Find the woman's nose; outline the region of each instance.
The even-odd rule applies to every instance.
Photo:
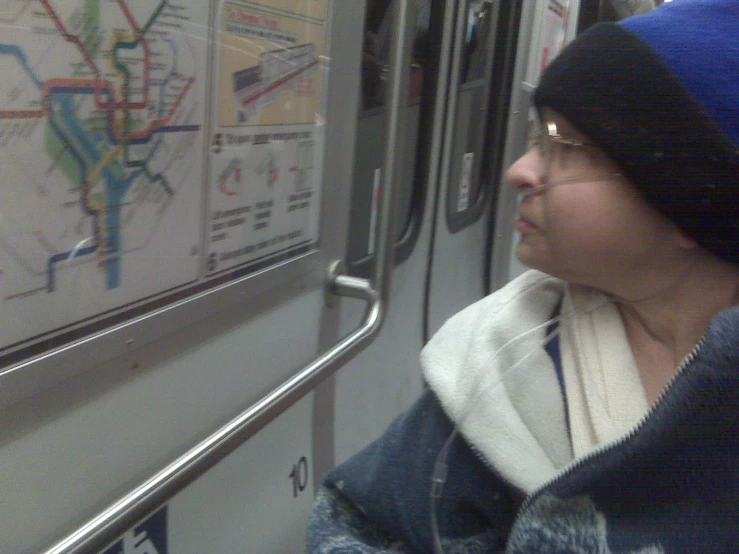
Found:
[[[529,193],[543,185],[543,180],[539,157],[534,147],[512,164],[505,173],[505,179],[509,185],[521,193]]]

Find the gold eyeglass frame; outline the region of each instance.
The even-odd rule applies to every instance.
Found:
[[[536,131],[531,133],[529,137],[529,142],[531,146],[536,148],[544,161],[546,170],[545,175],[546,180],[548,181],[552,165],[554,161],[554,148],[548,148],[546,152],[543,147],[543,140],[545,133],[549,140],[556,144],[559,144],[576,147],[581,147],[600,148],[596,143],[585,141],[578,141],[566,138],[559,134],[556,123],[548,120],[538,127]],[[537,187],[533,187],[520,191],[523,196],[527,196],[531,194],[536,193],[556,185],[576,182],[584,180],[579,177],[571,177],[552,183],[546,183]],[[615,172],[609,174],[603,179],[596,179],[597,181],[623,177],[623,174]]]

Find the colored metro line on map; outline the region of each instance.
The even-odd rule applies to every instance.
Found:
[[[56,291],[60,272],[84,264],[93,265],[108,291],[120,287],[125,275],[142,278],[141,265],[123,268],[125,252],[145,250],[160,231],[160,223],[190,174],[198,175],[200,161],[185,162],[202,129],[203,113],[195,86],[204,71],[200,66],[197,40],[181,30],[194,11],[183,1],[82,0],[77,2],[41,0],[23,3],[0,0],[0,19],[22,30],[3,29],[0,41],[0,68],[7,77],[0,85],[0,160],[4,183],[1,193],[4,225],[0,225],[0,247],[23,271],[16,271],[17,295],[29,294],[41,287],[24,290],[26,272],[33,280],[42,273],[46,292]],[[31,151],[33,163],[27,163]]]

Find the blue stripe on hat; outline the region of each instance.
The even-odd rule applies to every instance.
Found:
[[[739,0],[676,0],[648,14],[625,19],[619,23],[632,32],[649,45],[666,63],[692,96],[723,131],[739,146]]]

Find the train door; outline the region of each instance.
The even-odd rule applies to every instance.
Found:
[[[432,254],[429,266],[425,336],[427,340],[447,318],[484,296],[489,244],[487,239],[490,216],[502,157],[500,153],[506,130],[505,123],[520,14],[520,2],[500,2],[492,0],[466,0],[458,3],[448,14],[452,48],[447,67],[450,82],[447,99],[448,109],[445,120],[445,138],[443,144],[433,232]]]
[[[0,91],[0,322],[0,552],[183,554],[209,552],[296,552],[303,549],[305,523],[313,502],[314,440],[324,429],[312,388],[374,338],[386,307],[387,285],[380,270],[369,280],[344,275],[336,261],[345,258],[359,95],[364,3],[359,1],[219,0],[69,1],[41,0],[37,2],[0,1],[0,57],[4,78]],[[398,129],[399,100],[406,81],[395,69],[408,52],[402,39],[409,2],[401,2],[387,33],[387,67],[381,68],[395,109],[387,116],[388,129]],[[375,258],[387,259],[387,208],[384,199],[377,208]],[[341,295],[350,295],[362,314],[340,330]],[[390,153],[380,178],[392,182],[398,159]]]
[[[413,0],[409,2],[407,33],[408,56],[404,62],[406,83],[400,108],[404,114],[400,127],[388,135],[391,108],[388,81],[389,30],[396,24],[398,0],[368,0],[364,20],[361,100],[358,113],[347,268],[352,275],[366,275],[377,257],[372,230],[378,223],[377,196],[386,167],[384,153],[387,148],[397,149],[401,160],[396,186],[398,199],[394,222],[393,286],[384,328],[372,345],[344,367],[320,389],[317,407],[334,426],[334,442],[316,449],[324,456],[323,470],[344,460],[375,438],[420,395],[423,385],[417,357],[423,343],[424,282],[426,278],[436,177],[442,137],[446,78],[442,69],[449,46],[444,30],[446,13],[454,3],[449,0]],[[342,332],[347,332],[361,316],[361,307],[346,302],[342,308]]]
[[[411,3],[410,14],[407,98],[403,99],[404,123],[396,133],[402,160],[397,188],[399,195],[394,224],[396,241],[391,299],[385,327],[375,342],[319,389],[317,405],[322,421],[333,426],[334,442],[316,445],[318,476],[334,464],[344,460],[378,436],[396,416],[418,397],[423,385],[417,357],[420,349],[447,317],[485,295],[487,236],[494,190],[502,159],[521,2],[419,0]],[[362,98],[358,114],[347,270],[356,275],[365,275],[373,260],[373,227],[378,222],[374,203],[382,175],[389,109],[385,86],[388,29],[392,27],[392,0],[375,0],[367,2],[364,25],[362,72]],[[347,302],[342,309],[342,331],[347,332],[361,316],[361,309]]]

